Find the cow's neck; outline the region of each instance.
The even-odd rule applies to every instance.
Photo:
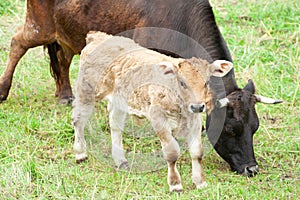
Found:
[[[210,87],[213,91],[215,95],[214,99],[220,99],[225,97],[229,94],[231,93],[238,88],[235,79],[234,74],[234,70],[232,69],[226,76],[222,78],[211,76],[209,81],[209,85]]]
[[[230,73],[229,73],[224,77],[222,79],[224,83],[226,94],[227,95],[228,95],[238,88],[235,78],[234,69],[232,69]]]
[[[232,59],[226,43],[216,23],[212,8],[207,1],[203,1],[193,8],[191,12],[192,12],[191,16],[188,21],[186,29],[190,36],[195,40],[204,48],[207,53],[204,58],[210,62],[217,60],[226,60],[232,62]],[[211,81],[216,81],[217,87],[214,92],[222,97],[224,97],[238,88],[235,77],[233,68],[226,76],[222,78],[222,81],[220,81],[220,78],[212,78]],[[221,89],[220,84],[223,85],[223,92],[225,87],[225,93],[220,91]],[[191,31],[195,29],[195,27],[198,27],[197,32]],[[219,79],[219,81],[216,80]]]

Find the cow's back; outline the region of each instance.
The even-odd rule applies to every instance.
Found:
[[[115,35],[120,34],[132,38],[144,47],[149,47],[162,51],[166,48],[183,57],[187,57],[198,56],[199,47],[204,48],[208,55],[201,55],[210,59],[209,54],[213,60],[220,59],[232,60],[226,46],[215,22],[211,7],[207,0],[193,0],[189,1],[181,0],[167,0],[163,1],[155,0],[150,1],[136,0],[109,0],[95,0],[77,1],[63,0],[61,1],[56,1],[54,12],[54,16],[58,39],[61,43],[65,43],[73,49],[75,53],[79,53],[85,45],[85,36],[90,31],[100,31]],[[172,30],[173,37],[179,37],[177,41],[169,43],[170,32],[162,29]],[[153,27],[163,30],[152,33],[145,29],[138,28]],[[185,53],[187,45],[191,46],[194,45],[192,39],[197,43],[192,51]],[[183,38],[176,33],[181,33],[189,38],[184,43],[180,42]]]

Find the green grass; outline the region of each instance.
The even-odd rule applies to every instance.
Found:
[[[249,78],[253,79],[257,87],[257,93],[267,96],[271,96],[286,101],[280,105],[264,105],[260,104],[256,106],[260,121],[260,127],[254,137],[255,154],[261,170],[260,174],[252,178],[242,177],[231,172],[228,165],[212,150],[206,150],[203,166],[209,187],[199,191],[194,188],[191,179],[191,166],[188,154],[184,152],[178,164],[185,191],[182,195],[169,193],[166,179],[167,169],[162,165],[152,172],[120,172],[111,167],[111,158],[109,154],[109,140],[101,141],[102,149],[96,142],[88,161],[77,165],[73,153],[73,131],[70,118],[71,108],[58,105],[54,96],[55,84],[49,72],[48,58],[40,47],[28,51],[18,65],[8,100],[0,105],[0,199],[300,199],[300,187],[300,69],[300,4],[296,1],[275,0],[271,1],[242,1],[228,0],[224,1],[214,0],[213,5],[217,21],[228,44],[235,63],[236,77],[240,87],[244,86]],[[25,1],[9,0],[0,2],[0,73],[4,70],[9,50],[10,40],[16,29],[24,21]],[[100,130],[102,139],[109,138],[107,113],[103,104],[97,106],[98,113],[90,120],[90,141],[94,141],[94,137]],[[155,137],[138,139],[131,133],[132,127],[128,126],[130,138],[125,138],[126,150],[146,151],[150,152],[155,147],[159,148]],[[78,72],[78,55],[72,62],[70,75],[73,86]],[[140,167],[145,169],[148,164],[141,163]]]

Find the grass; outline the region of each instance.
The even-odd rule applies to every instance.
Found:
[[[300,87],[300,41],[300,5],[295,1],[274,0],[270,1],[242,1],[228,0],[224,1],[214,0],[212,3],[219,26],[227,42],[235,62],[236,78],[242,88],[250,77],[256,82],[257,93],[267,96],[272,96],[285,101],[282,105],[264,105],[260,104],[256,106],[260,121],[260,127],[254,137],[255,152],[261,171],[259,175],[252,178],[242,177],[231,172],[228,166],[214,151],[207,148],[203,164],[205,174],[209,187],[199,191],[194,188],[191,179],[191,166],[189,156],[184,152],[179,161],[179,169],[182,176],[185,191],[182,195],[169,193],[166,178],[166,167],[160,166],[152,172],[145,171],[120,172],[111,167],[111,158],[108,151],[109,141],[102,139],[109,138],[107,123],[107,114],[102,103],[96,108],[101,111],[90,120],[90,129],[93,134],[87,134],[91,142],[101,129],[101,148],[94,142],[88,162],[77,165],[73,153],[73,131],[70,118],[71,108],[58,105],[54,96],[55,84],[49,73],[49,64],[42,47],[35,48],[27,52],[18,65],[8,100],[0,105],[0,199],[194,199],[300,199],[300,194]],[[10,40],[18,25],[23,24],[25,11],[25,1],[9,0],[0,4],[0,73],[4,69],[9,50]],[[155,137],[138,139],[133,135],[124,140],[129,150],[135,148],[138,152],[148,148],[146,143],[159,149]],[[78,55],[72,62],[70,75],[73,86],[78,72]],[[144,169],[149,163],[141,163],[140,167]],[[130,135],[132,128],[128,125]],[[158,165],[162,162],[158,159]]]

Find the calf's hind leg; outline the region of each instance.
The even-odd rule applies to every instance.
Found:
[[[83,81],[86,80],[83,76],[78,79],[77,87],[77,91],[75,101],[73,102],[72,117],[72,121],[74,128],[75,134],[74,149],[76,162],[79,163],[87,159],[86,146],[86,142],[84,136],[84,129],[87,122],[93,111],[95,102],[94,91],[94,90],[90,85],[88,81]]]
[[[108,106],[109,114],[109,120],[111,132],[112,148],[112,156],[117,167],[117,168],[126,170],[129,169],[128,161],[125,157],[122,140],[122,133],[124,128],[126,117],[127,114],[116,106],[110,102],[109,102]]]
[[[75,135],[74,146],[75,158],[77,163],[79,163],[87,159],[86,146],[86,142],[84,136],[84,129],[87,122],[89,118],[92,113],[94,106],[92,105],[83,105],[79,103],[76,102],[77,100],[74,103],[72,113],[72,120],[74,128]]]

